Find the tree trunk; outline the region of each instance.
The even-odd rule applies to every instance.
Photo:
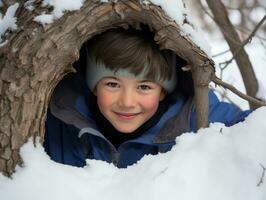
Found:
[[[256,97],[256,96],[258,89],[258,83],[251,63],[249,59],[248,55],[243,47],[241,47],[242,43],[239,36],[236,31],[228,16],[227,10],[223,4],[220,0],[206,0],[207,3],[212,12],[215,21],[221,30],[229,46],[231,51],[235,58],[237,64],[241,73],[246,90],[246,91],[249,96]],[[250,107],[254,109],[258,107],[258,105],[253,103],[254,102],[249,102]]]
[[[207,87],[214,72],[213,63],[204,52],[187,37],[180,33],[180,27],[164,13],[160,7],[153,5],[143,5],[137,0],[122,0],[115,2],[102,3],[96,0],[85,1],[85,3],[79,11],[69,12],[55,22],[44,27],[33,21],[34,15],[43,12],[44,8],[39,5],[39,1],[36,1],[35,9],[33,13],[25,9],[22,4],[17,13],[18,19],[18,31],[11,33],[7,36],[8,42],[4,47],[0,48],[0,149],[0,171],[7,175],[12,173],[16,165],[22,163],[19,154],[19,149],[32,135],[35,140],[38,136],[42,143],[45,132],[44,127],[49,100],[54,88],[58,83],[67,73],[75,72],[71,64],[79,58],[79,51],[83,43],[95,35],[114,27],[125,27],[129,25],[135,26],[137,24],[142,23],[147,25],[153,29],[155,33],[155,40],[164,49],[170,49],[192,66],[192,73],[196,72],[194,76],[205,77],[202,82],[200,77],[194,82],[195,90],[199,88]],[[198,114],[207,116],[209,112],[204,109],[198,108]],[[206,116],[204,122],[199,122],[198,126],[206,126]],[[200,93],[196,91],[197,99],[200,101]],[[201,93],[205,95],[204,100],[206,100],[206,94]]]

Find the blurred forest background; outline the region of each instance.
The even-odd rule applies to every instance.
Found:
[[[212,57],[216,63],[216,73],[218,77],[233,85],[241,91],[259,99],[265,101],[266,94],[266,79],[263,75],[266,71],[266,25],[265,21],[266,17],[266,0],[221,0],[213,1],[209,0],[203,1],[185,0],[188,9],[194,20],[201,28],[212,49]],[[225,89],[215,87],[222,99],[237,104],[244,109],[250,108],[249,107],[248,103]],[[251,108],[256,108],[256,105],[250,103]],[[225,16],[221,13],[225,12]]]

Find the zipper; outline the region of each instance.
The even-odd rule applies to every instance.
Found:
[[[112,152],[112,163],[115,164],[113,165],[117,167],[119,162],[120,157],[120,153],[116,150],[116,152]]]
[[[80,138],[86,133],[86,134],[90,134],[96,136],[97,136],[103,139],[108,143],[111,153],[111,162],[116,166],[118,165],[120,158],[120,154],[114,145],[106,138],[102,135],[99,131],[92,128],[83,128],[85,129],[81,129],[78,135],[79,139]],[[87,151],[88,153],[88,150],[84,151],[86,152]]]

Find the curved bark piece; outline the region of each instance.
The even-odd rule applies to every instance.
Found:
[[[136,26],[140,23],[148,24],[155,31],[155,41],[161,45],[161,48],[171,50],[190,64],[193,75],[197,105],[197,114],[198,118],[204,117],[198,123],[198,127],[207,126],[206,89],[214,72],[213,61],[196,45],[186,36],[182,35],[180,28],[173,20],[168,17],[160,7],[153,5],[143,5],[137,0],[122,0],[114,2],[102,3],[97,0],[91,0],[85,2],[83,6],[79,11],[69,12],[55,22],[44,27],[33,21],[34,14],[44,12],[44,7],[36,7],[34,13],[32,13],[21,6],[18,12],[18,28],[17,32],[9,34],[7,38],[9,42],[0,50],[0,169],[4,174],[9,175],[13,172],[16,164],[21,164],[21,160],[19,156],[19,148],[26,142],[29,137],[39,137],[43,140],[45,130],[44,127],[48,103],[53,90],[58,83],[67,73],[74,72],[72,65],[79,57],[79,51],[83,43],[97,34],[114,27],[125,27],[128,25]]]

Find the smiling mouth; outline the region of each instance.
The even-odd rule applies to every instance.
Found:
[[[120,119],[129,120],[133,119],[138,115],[140,114],[138,113],[122,113],[114,112]]]

